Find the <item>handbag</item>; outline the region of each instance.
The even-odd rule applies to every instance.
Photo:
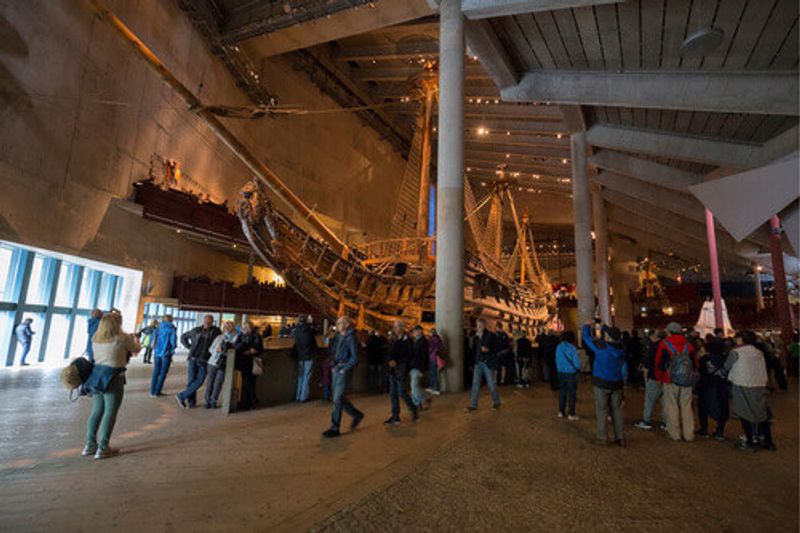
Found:
[[[264,365],[263,360],[259,357],[253,357],[253,367],[252,372],[254,376],[260,376],[264,374]]]

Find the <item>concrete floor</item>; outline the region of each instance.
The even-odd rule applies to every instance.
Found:
[[[657,432],[647,433],[627,427],[628,449],[591,446],[594,426],[589,384],[581,385],[578,410],[583,419],[573,424],[555,418],[555,396],[541,385],[531,391],[503,388],[504,408],[492,413],[484,396],[480,413],[463,414],[464,394],[441,396],[419,422],[388,429],[381,424],[388,414],[388,397],[357,397],[354,402],[368,414],[362,429],[334,441],[323,441],[318,434],[328,426],[330,406],[316,402],[227,416],[201,409],[182,411],[170,396],[155,400],[145,397],[149,371],[138,364],[132,368],[113,443],[124,450],[120,457],[98,462],[79,456],[90,403],[86,399],[70,404],[55,372],[33,369],[0,372],[0,531],[230,531],[293,531],[313,529],[344,531],[562,530],[582,527],[591,530],[798,530],[798,429],[796,380],[789,393],[777,393],[770,399],[777,419],[774,431],[779,451],[745,455],[734,450],[732,444],[712,441],[673,443]],[[641,392],[631,391],[625,408],[631,422],[641,410]],[[186,375],[181,364],[170,375],[166,392],[176,392]],[[726,434],[733,440],[739,433],[738,423],[732,422]]]

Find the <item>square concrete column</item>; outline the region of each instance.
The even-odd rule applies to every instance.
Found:
[[[465,260],[463,234],[464,212],[464,61],[465,57],[464,24],[460,0],[442,0],[440,7],[439,105],[438,125],[437,196],[435,307],[437,329],[445,344],[448,363],[445,378],[448,391],[463,390],[464,265]]]
[[[591,208],[591,199],[587,169],[587,144],[585,132],[571,134],[572,187],[573,193],[575,250],[576,266],[576,288],[578,300],[578,321],[579,327],[594,318],[594,304],[591,226],[592,221]]]
[[[591,192],[592,196],[592,209],[595,240],[595,274],[599,313],[604,324],[612,325],[612,319],[610,310],[608,264],[608,248],[607,219],[604,201],[599,187],[594,187]]]

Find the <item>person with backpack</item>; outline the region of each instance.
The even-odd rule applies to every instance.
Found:
[[[621,447],[625,447],[624,433],[624,421],[622,403],[625,381],[627,374],[627,367],[624,348],[621,343],[621,333],[618,328],[601,325],[601,338],[594,340],[592,333],[592,323],[587,321],[582,330],[582,338],[585,347],[592,350],[596,354],[592,371],[592,382],[594,391],[597,432],[597,445],[607,446],[607,419],[610,405],[611,418],[613,423],[614,443]],[[604,340],[606,336],[610,337],[608,341]]]
[[[757,438],[760,438],[759,445],[768,450],[776,450],[772,439],[768,413],[766,385],[768,381],[767,368],[763,353],[755,347],[757,340],[756,335],[751,331],[742,331],[739,340],[739,344],[730,353],[725,361],[724,368],[732,385],[731,396],[734,410],[739,418],[747,440],[739,445],[740,450],[754,452]]]
[[[693,346],[682,333],[683,329],[680,324],[672,322],[667,325],[668,337],[660,342],[656,351],[654,363],[656,378],[662,385],[662,408],[666,417],[667,431],[670,437],[676,441],[680,441],[682,436],[685,441],[689,442],[694,440],[694,416],[692,408],[693,389],[699,378],[697,357]]]
[[[155,398],[162,395],[162,391],[178,341],[176,328],[174,324],[172,315],[166,313],[163,318],[151,341],[154,347],[153,351],[154,355],[153,372],[151,377],[150,398]]]
[[[141,349],[138,341],[133,335],[125,334],[121,329],[122,317],[117,313],[108,313],[101,318],[93,340],[94,363],[91,374],[83,385],[84,390],[93,397],[93,408],[87,422],[87,431],[85,444],[81,456],[92,456],[96,459],[103,459],[116,455],[119,450],[110,446],[110,439],[124,394],[125,380],[124,372],[127,366],[130,354],[136,354]]]
[[[576,337],[573,331],[564,331],[561,336],[561,340],[556,349],[556,362],[557,374],[559,382],[559,406],[558,417],[561,418],[567,417],[571,422],[580,419],[575,413],[575,409],[577,389],[577,379],[579,375],[581,364],[576,345]],[[566,412],[567,402],[569,403],[569,413]]]

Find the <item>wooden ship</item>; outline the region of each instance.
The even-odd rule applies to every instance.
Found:
[[[395,237],[352,248],[311,235],[275,208],[262,181],[254,180],[242,188],[238,211],[245,235],[262,261],[281,274],[286,283],[327,316],[350,315],[360,328],[388,329],[395,320],[402,318],[410,325],[432,326],[434,322],[434,291],[435,238],[428,235],[431,138],[431,118],[436,99],[436,75],[431,64],[423,74],[411,80],[412,92],[421,104],[414,137],[391,230]],[[548,277],[539,264],[526,212],[519,218],[512,192],[516,181],[499,168],[488,197],[476,203],[469,181],[465,179],[465,206],[468,223],[475,249],[466,253],[465,278],[465,313],[468,318],[482,317],[525,329],[548,322],[555,311],[555,300]],[[516,245],[510,257],[502,257],[501,252],[504,206],[508,206],[516,231]],[[489,211],[485,224],[480,219],[481,210],[488,205]]]
[[[88,0],[94,12],[118,34],[133,50],[255,175],[256,179],[243,187],[237,210],[246,237],[261,260],[280,274],[289,286],[325,315],[332,318],[344,314],[353,316],[359,328],[388,329],[395,320],[402,317],[410,324],[434,324],[434,268],[435,240],[427,235],[427,209],[430,189],[431,119],[437,93],[435,65],[429,64],[421,75],[412,80],[416,98],[422,103],[402,190],[399,210],[417,207],[416,218],[396,212],[392,231],[400,237],[351,249],[270,169],[250,151],[219,118],[240,115],[242,109],[206,105],[174,75],[134,33],[99,0]],[[488,197],[477,203],[467,180],[465,190],[466,217],[476,249],[466,254],[465,277],[465,313],[470,318],[481,316],[525,328],[548,322],[555,309],[555,301],[546,273],[540,269],[526,215],[518,218],[511,190],[514,180],[498,168],[498,178]],[[509,259],[501,256],[503,204],[511,210],[517,235],[515,251]],[[305,229],[273,206],[269,194],[279,197],[311,231]],[[259,107],[244,114],[257,117],[271,114],[272,109]],[[486,205],[490,206],[485,227],[478,220],[480,211]],[[179,166],[172,165],[173,178],[178,179]],[[410,232],[406,222],[414,219],[418,220]]]

